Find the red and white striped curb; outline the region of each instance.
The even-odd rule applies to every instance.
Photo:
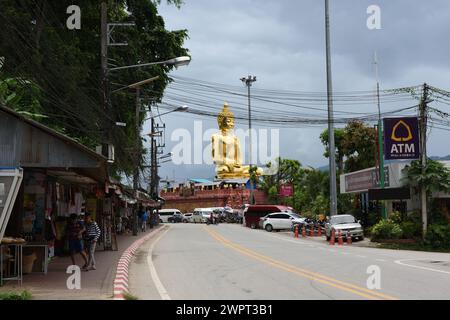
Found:
[[[151,232],[151,233],[135,241],[128,249],[124,251],[121,257],[118,262],[116,270],[116,276],[114,282],[113,288],[113,292],[114,300],[124,300],[124,293],[128,293],[128,284],[129,266],[132,259],[136,252],[142,244],[148,240],[156,232]]]

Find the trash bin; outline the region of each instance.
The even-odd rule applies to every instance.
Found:
[[[34,251],[31,255],[29,255],[23,256],[23,265],[22,263],[23,268],[22,270],[23,274],[27,274],[31,273],[33,269],[34,263],[36,261],[37,257]]]

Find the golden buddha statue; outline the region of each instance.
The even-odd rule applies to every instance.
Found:
[[[219,114],[217,118],[218,125],[221,133],[213,134],[212,137],[212,159],[216,166],[216,178],[221,179],[230,179],[249,178],[250,176],[249,170],[250,166],[242,164],[240,145],[238,137],[234,135],[233,131],[234,125],[234,114],[229,110],[227,102],[225,103],[223,109]],[[256,175],[261,175],[262,171],[259,167],[256,171]]]

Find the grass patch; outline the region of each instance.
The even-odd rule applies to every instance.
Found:
[[[124,295],[124,299],[127,300],[138,300],[138,297],[135,296],[129,293],[126,292],[122,295]]]
[[[25,290],[20,293],[18,292],[0,292],[0,300],[31,300],[32,296],[32,295],[29,291]]]
[[[378,243],[377,248],[387,249],[400,250],[424,251],[429,252],[435,252],[450,253],[450,248],[433,248],[432,246],[428,246],[418,243],[414,244],[410,244],[388,243]]]

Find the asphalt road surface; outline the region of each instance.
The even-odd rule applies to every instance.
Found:
[[[252,230],[239,225],[228,224],[212,225],[179,223],[166,226],[159,235],[142,247],[130,268],[130,292],[140,299],[220,300],[237,299],[253,300],[258,299],[374,299],[378,300],[405,299],[450,299],[450,254],[391,250],[351,246],[330,246],[325,240],[293,238],[292,233],[282,232],[268,232],[261,230]]]

